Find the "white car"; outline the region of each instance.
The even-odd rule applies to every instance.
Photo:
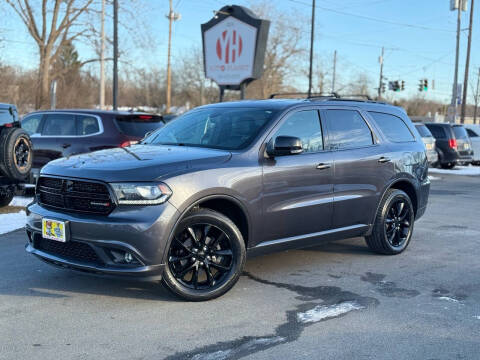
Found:
[[[480,163],[480,125],[468,124],[463,124],[466,129],[471,141],[473,151],[474,151],[472,164],[479,165]]]

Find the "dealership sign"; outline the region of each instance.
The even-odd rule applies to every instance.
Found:
[[[211,79],[221,86],[225,86],[233,88],[258,78],[262,75],[265,49],[269,26],[269,22],[258,18],[249,10],[243,7],[233,5],[223,7],[214,18],[202,26],[204,58],[204,65],[206,77]]]

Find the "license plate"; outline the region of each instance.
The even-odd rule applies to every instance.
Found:
[[[433,148],[433,144],[429,143],[427,144],[426,145],[426,149],[428,150],[432,150]]]
[[[43,218],[42,221],[42,237],[44,238],[61,242],[66,242],[65,222],[56,220],[48,219]]]

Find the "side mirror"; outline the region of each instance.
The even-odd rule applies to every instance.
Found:
[[[279,136],[270,141],[267,145],[266,152],[270,157],[279,156],[299,154],[303,152],[302,140],[296,137],[286,136]]]

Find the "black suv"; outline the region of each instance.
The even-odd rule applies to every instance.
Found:
[[[33,159],[32,146],[28,135],[20,126],[17,110],[14,105],[0,103],[0,207],[8,205],[11,201],[15,193],[18,189],[18,184],[24,181],[29,177]]]
[[[70,110],[38,111],[25,115],[21,122],[21,127],[29,133],[34,147],[35,160],[33,166],[36,177],[40,168],[50,161],[59,158],[104,149],[128,146],[142,139],[148,133],[166,125],[161,116],[139,112],[106,111],[98,110],[78,110]]]
[[[426,125],[436,140],[436,149],[438,153],[438,163],[442,168],[449,169],[453,168],[458,163],[469,165],[473,160],[473,150],[467,133],[464,127],[458,124],[454,125],[447,123],[426,123]]]
[[[382,103],[326,98],[290,100],[282,99],[221,103],[199,107],[179,117],[153,133],[137,145],[55,160],[42,169],[37,188],[36,201],[27,208],[28,251],[50,264],[91,273],[160,279],[176,294],[188,300],[205,300],[220,296],[231,288],[239,278],[247,255],[272,250],[316,245],[325,241],[364,236],[370,249],[381,254],[398,254],[405,250],[411,239],[415,220],[424,214],[429,193],[428,163],[423,142],[403,109]]]

